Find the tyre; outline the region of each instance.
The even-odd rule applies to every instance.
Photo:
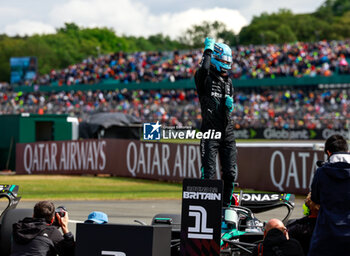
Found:
[[[12,225],[20,220],[24,219],[26,217],[32,217],[33,215],[33,209],[10,209],[3,215],[1,219],[0,240],[0,255],[5,256],[11,255],[10,254],[11,247],[12,229]]]

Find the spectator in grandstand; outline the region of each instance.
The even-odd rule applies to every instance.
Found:
[[[253,256],[277,256],[281,255],[288,256],[300,256],[304,255],[302,248],[299,242],[293,238],[289,238],[288,231],[287,229],[281,221],[277,219],[271,219],[266,223],[264,231],[264,238],[263,242],[258,244],[253,251]]]
[[[146,52],[126,53],[120,52],[103,56],[96,57],[90,57],[77,64],[68,67],[62,70],[53,70],[49,73],[38,77],[32,81],[25,81],[25,85],[59,85],[92,84],[101,82],[105,80],[111,80],[115,82],[127,83],[171,81],[193,78],[194,72],[198,67],[201,56],[201,52],[198,49],[181,53],[177,52]],[[233,62],[232,69],[229,73],[230,77],[236,79],[255,79],[285,77],[301,77],[330,76],[334,74],[350,74],[350,69],[348,63],[350,56],[349,40],[344,41],[323,41],[315,43],[306,43],[302,42],[292,43],[287,43],[282,45],[238,46],[233,50]]]
[[[233,62],[232,78],[255,79],[283,77],[322,76],[329,76],[334,73],[345,74],[349,74],[349,70],[346,58],[350,58],[350,51],[348,46],[349,41],[322,41],[315,43],[307,43],[301,42],[293,43],[289,43],[281,45],[245,46],[238,46],[233,52]]]
[[[66,212],[63,218],[57,212],[55,215],[55,207],[53,203],[48,201],[39,201],[34,207],[34,214],[32,218],[26,218],[13,225],[13,242],[11,256],[30,256],[34,255],[41,256],[53,256],[57,255],[64,256],[73,256],[75,247],[73,234],[68,230],[68,212]],[[55,219],[57,219],[59,227],[53,225]],[[57,228],[61,228],[63,235],[61,233]]]
[[[199,107],[199,100],[195,90],[128,90],[94,91],[44,92],[13,92],[12,87],[4,85],[0,91],[0,114],[39,113],[39,111],[45,114],[67,114],[79,117],[81,119],[85,119],[87,115],[99,112],[124,112],[135,116],[144,121],[155,121],[160,120],[165,125],[180,125],[200,127],[201,111]],[[237,129],[244,128],[257,128],[298,129],[302,128],[313,129],[347,129],[349,125],[350,113],[350,89],[344,89],[312,89],[308,88],[302,89],[289,89],[284,91],[260,88],[235,92],[235,107],[231,114]]]
[[[108,223],[108,217],[106,213],[98,211],[92,211],[88,216],[87,220],[84,221],[84,223],[100,224],[104,224]]]
[[[38,77],[32,81],[26,81],[25,84],[30,85],[34,84],[41,85],[61,85],[65,84],[69,86],[77,84],[95,84],[105,80],[109,80],[124,83],[155,82],[168,81],[172,82],[183,79],[188,79],[193,77],[193,73],[200,59],[200,55],[199,51],[191,51],[181,55],[177,53],[163,52],[153,53],[155,52],[139,52],[131,54],[120,52],[113,54],[96,57],[90,57],[77,64],[68,67],[62,70],[53,70],[48,74]]]
[[[317,169],[312,182],[311,189],[311,199],[316,203],[320,204],[320,209],[311,241],[309,253],[310,256],[337,255],[349,255],[350,235],[350,195],[349,191],[350,185],[350,156],[347,143],[343,136],[336,134],[329,137],[326,141],[324,151],[328,157],[327,162]]]
[[[287,227],[290,239],[291,237],[299,241],[303,249],[305,255],[309,254],[308,253],[311,239],[313,233],[316,222],[317,217],[320,206],[319,204],[315,204],[311,199],[311,193],[308,193],[303,206],[304,213],[305,217],[298,219],[296,219],[289,221]]]
[[[202,118],[201,131],[204,133],[210,131],[221,133],[221,137],[213,139],[201,139],[202,173],[202,178],[209,179],[213,179],[216,174],[216,158],[218,151],[223,174],[222,178],[224,182],[223,197],[223,207],[230,207],[234,183],[237,174],[236,153],[236,144],[233,132],[233,125],[230,113],[233,111],[233,89],[232,82],[228,77],[227,71],[231,68],[232,60],[232,51],[228,46],[222,43],[216,43],[214,39],[210,38],[205,38],[205,48],[201,65],[195,75],[195,82],[201,107]]]

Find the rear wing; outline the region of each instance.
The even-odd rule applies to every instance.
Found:
[[[0,219],[4,214],[4,213],[10,209],[15,209],[21,198],[22,197],[18,197],[18,193],[19,187],[18,185],[0,185],[0,199],[2,198],[6,198],[8,199],[8,203],[6,207],[2,210],[1,208],[2,212],[0,214]]]
[[[282,207],[286,207],[288,211],[287,216],[283,219],[283,223],[288,220],[294,208],[295,195],[287,193],[246,193],[240,192],[242,193],[234,193],[238,200],[240,206],[248,207],[253,213],[258,213],[268,211],[277,208]]]

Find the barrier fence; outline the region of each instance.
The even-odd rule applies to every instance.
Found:
[[[96,140],[60,141],[29,143],[16,144],[16,174],[109,174],[115,176],[129,177],[180,182],[185,178],[200,178],[201,161],[200,156],[200,149],[198,144],[147,142],[133,140],[111,139]],[[237,144],[238,154],[238,181],[241,188],[250,188],[258,190],[275,191],[303,194],[308,192],[316,166],[316,160],[324,160],[325,155],[312,144],[262,144],[246,143],[248,144]],[[217,166],[217,179],[221,177],[218,164]]]

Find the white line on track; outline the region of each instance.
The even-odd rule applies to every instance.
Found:
[[[84,221],[72,220],[67,221],[70,223],[84,223]]]

